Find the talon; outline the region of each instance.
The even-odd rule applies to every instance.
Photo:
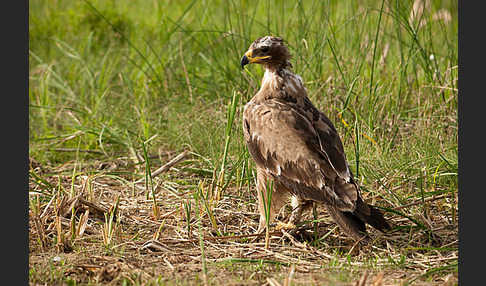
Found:
[[[296,228],[296,225],[290,222],[286,223],[280,222],[280,221],[277,223],[276,230],[281,230],[283,229],[288,230],[292,230]]]

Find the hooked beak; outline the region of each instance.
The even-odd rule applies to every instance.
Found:
[[[243,69],[245,65],[249,64],[250,62],[247,56],[246,55],[246,54],[242,57],[241,62],[241,68]]]
[[[270,55],[266,56],[261,56],[253,57],[252,54],[252,50],[248,50],[242,58],[241,61],[241,68],[243,69],[245,65],[252,63],[259,63],[263,61],[261,60],[267,59],[272,57]]]

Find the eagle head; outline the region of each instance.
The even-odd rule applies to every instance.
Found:
[[[251,44],[248,50],[244,55],[241,60],[241,66],[243,69],[245,65],[252,63],[257,63],[269,66],[273,66],[290,65],[288,61],[291,57],[287,47],[286,46],[283,39],[279,37],[269,36],[265,36],[257,39]]]

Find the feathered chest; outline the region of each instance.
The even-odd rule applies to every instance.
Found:
[[[280,103],[277,108],[292,108],[312,122],[318,122],[321,116],[319,111],[314,106],[309,99],[301,77],[286,69],[277,69],[279,70],[266,69],[262,82],[261,87],[257,94],[249,101],[245,107],[246,112],[244,113],[248,116],[251,112],[255,111],[255,106],[271,104]],[[258,118],[262,117],[265,113],[253,114]]]

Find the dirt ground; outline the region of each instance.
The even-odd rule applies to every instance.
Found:
[[[265,247],[265,234],[257,235],[258,217],[253,189],[227,188],[219,200],[211,195],[196,201],[193,195],[197,188],[180,180],[180,176],[197,176],[174,167],[164,175],[153,179],[155,201],[147,189],[144,181],[137,183],[127,173],[115,175],[110,169],[93,172],[78,170],[80,175],[72,176],[72,165],[67,164],[54,168],[31,165],[29,227],[30,244],[29,267],[31,285],[75,285],[98,284],[121,285],[310,285],[457,285],[458,236],[457,213],[452,217],[446,210],[444,204],[455,200],[438,196],[435,200],[431,199],[425,212],[413,212],[415,218],[387,212],[387,216],[395,227],[392,232],[385,234],[369,229],[372,242],[365,246],[358,245],[342,234],[323,209],[316,207],[318,222],[307,222],[294,235],[271,228],[268,248]],[[399,208],[401,214],[410,213],[412,208],[423,207],[423,204],[413,203],[405,208]],[[414,219],[427,223],[425,229],[413,224]],[[288,213],[284,211],[279,217],[283,221]],[[312,221],[312,213],[303,219]],[[372,203],[378,198],[365,198]],[[435,205],[434,200],[444,202]]]

